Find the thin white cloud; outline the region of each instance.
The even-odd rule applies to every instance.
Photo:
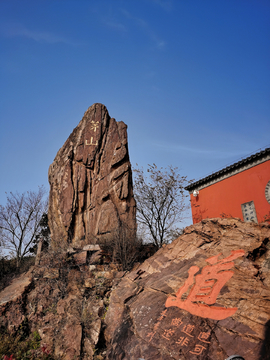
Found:
[[[122,32],[127,32],[127,30],[126,26],[125,26],[119,22],[107,21],[104,20],[104,23],[111,28]]]
[[[205,149],[176,144],[169,144],[162,142],[164,143],[151,142],[151,145],[157,147],[164,149],[171,152],[181,152],[181,153],[185,152],[190,154],[206,156],[206,157],[210,158],[225,159],[233,156],[234,157],[239,157],[244,156],[248,153],[244,151],[225,151],[214,149],[213,150],[209,149]]]
[[[165,46],[165,41],[159,38],[153,30],[149,25],[144,19],[132,16],[127,10],[123,9],[121,9],[122,14],[128,19],[134,22],[138,27],[144,31],[144,32],[152,42],[154,42],[156,48],[161,49],[163,49]]]
[[[77,45],[72,41],[64,37],[48,32],[41,31],[31,30],[22,25],[18,24],[5,24],[1,26],[1,34],[7,37],[22,37],[27,38],[33,40],[37,42],[53,44],[60,43],[62,43],[70,45]]]
[[[170,11],[172,10],[172,1],[170,0],[149,0],[153,3],[161,7],[165,10],[169,12]]]

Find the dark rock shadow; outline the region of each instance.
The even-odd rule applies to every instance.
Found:
[[[265,325],[265,335],[263,343],[260,351],[260,355],[259,360],[270,360],[270,319]]]

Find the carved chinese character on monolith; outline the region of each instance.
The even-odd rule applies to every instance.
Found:
[[[127,139],[127,126],[122,122],[116,122],[109,114],[105,106],[98,103],[91,106],[85,113],[81,121],[71,134],[57,154],[49,169],[50,192],[48,218],[53,244],[64,241],[75,246],[81,247],[87,244],[94,243],[103,236],[108,236],[124,226],[132,231],[136,229],[135,201],[133,195],[131,165],[129,159]]]

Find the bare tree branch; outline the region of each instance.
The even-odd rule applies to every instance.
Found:
[[[17,267],[19,267],[22,258],[27,255],[32,244],[40,229],[40,222],[43,215],[47,210],[47,201],[42,200],[45,194],[45,188],[40,186],[37,192],[30,191],[26,193],[20,194],[11,192],[7,197],[7,201],[5,206],[0,205],[0,242],[4,248],[11,251],[15,254],[17,261]]]
[[[183,214],[186,209],[184,189],[188,182],[186,176],[180,176],[178,169],[171,166],[165,169],[158,169],[156,165],[148,165],[146,176],[142,168],[137,167],[134,171],[134,192],[137,208],[137,222],[146,226],[155,244],[159,247],[168,242],[172,235],[173,234],[178,234],[180,230],[175,225],[182,220]]]

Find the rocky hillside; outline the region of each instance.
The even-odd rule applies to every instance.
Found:
[[[224,360],[230,355],[239,354],[247,360],[269,360],[270,328],[270,224],[260,224],[244,223],[237,219],[209,219],[185,229],[183,235],[165,247],[128,273],[121,272],[117,264],[107,263],[100,253],[90,250],[76,254],[60,252],[43,254],[41,263],[0,293],[0,323],[2,331],[6,329],[15,336],[22,325],[28,329],[29,334],[38,331],[42,343],[54,358],[71,359],[156,360],[160,359],[191,360],[195,359]]]

